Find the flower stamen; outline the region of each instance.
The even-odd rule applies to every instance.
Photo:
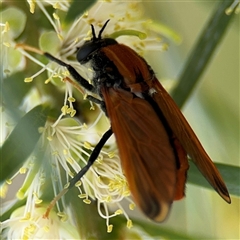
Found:
[[[239,13],[240,9],[240,4],[239,0],[236,0],[231,4],[232,5],[225,10],[226,15],[231,15],[234,11],[236,14]]]

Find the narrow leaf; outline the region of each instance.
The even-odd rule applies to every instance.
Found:
[[[23,103],[22,102],[25,96],[28,92],[30,90],[31,86],[30,84],[26,84],[23,80],[25,76],[23,72],[18,72],[5,78],[0,86],[1,93],[2,95],[2,99],[5,111],[12,117],[14,121],[17,121],[23,113],[19,108],[19,105]]]
[[[230,195],[240,196],[240,167],[234,166],[218,163],[214,163],[220,172],[229,191]],[[188,182],[204,187],[212,189],[212,187],[203,176],[192,162],[190,162],[190,169],[188,172]]]
[[[149,221],[140,220],[135,218],[131,218],[134,226],[142,228],[142,230],[149,234],[149,235],[153,237],[153,239],[175,239],[179,240],[183,239],[185,240],[202,239],[202,237],[194,235],[190,235],[183,232],[185,231],[177,231],[164,226],[165,225],[153,224],[153,222]],[[115,228],[115,226],[122,227],[122,231],[123,237],[124,235],[124,228],[126,228],[126,221],[125,217],[120,215],[111,219],[111,222]]]
[[[23,117],[21,119],[8,137],[5,141],[0,149],[0,153],[1,171],[0,181],[4,181],[4,180],[12,175],[23,163],[29,155],[30,155],[39,139],[40,135],[38,128],[44,126],[47,118],[47,114],[49,109],[43,105],[39,105],[30,111]]]
[[[233,1],[225,0],[219,2],[215,11],[212,15],[211,18],[207,24],[195,46],[191,53],[179,78],[178,84],[171,94],[173,98],[180,108],[182,107],[187,99],[191,93],[195,85],[204,71],[207,66],[209,61],[214,53],[224,34],[231,20],[235,14],[228,15],[225,13],[226,9],[230,6]]]

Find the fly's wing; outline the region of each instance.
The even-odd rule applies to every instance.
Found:
[[[121,89],[103,88],[102,92],[105,102],[108,115],[111,121],[112,129],[115,135],[120,155],[123,170],[128,182],[131,193],[136,203],[147,216],[153,220],[160,222],[166,218],[173,200],[175,196],[177,176],[176,158],[168,135],[163,125],[150,104],[146,100],[136,97],[131,93]]]
[[[185,150],[191,157],[198,168],[204,176],[212,186],[226,202],[230,203],[231,201],[228,191],[224,182],[219,172],[203,148],[201,144],[193,131],[183,115],[173,100],[155,77],[152,82],[150,88],[152,88],[156,91],[151,96],[158,105],[167,121],[171,129]]]

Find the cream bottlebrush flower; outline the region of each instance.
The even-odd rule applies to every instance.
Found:
[[[155,28],[149,32],[149,25],[153,23],[146,19],[142,19],[143,11],[140,2],[123,1],[99,1],[87,12],[80,17],[70,25],[63,25],[59,16],[55,12],[52,17],[49,15],[41,1],[36,1],[36,3],[50,21],[54,29],[54,32],[43,32],[40,38],[40,46],[43,51],[48,52],[65,62],[72,65],[81,75],[90,81],[92,77],[91,69],[87,69],[81,65],[79,63],[76,58],[76,51],[85,41],[91,39],[91,33],[90,24],[93,24],[97,32],[109,18],[110,22],[104,31],[103,36],[109,36],[113,37],[115,32],[123,31],[117,40],[133,48],[139,53],[143,55],[146,50],[166,49],[166,44],[162,43],[159,43],[159,35],[155,32],[160,30]],[[44,70],[47,69],[50,75],[48,80],[49,82],[53,76],[58,76],[62,78],[66,77],[67,73],[65,68],[54,63],[50,62],[47,66],[42,65]],[[139,32],[130,31],[123,33],[127,29],[135,29]],[[112,13],[111,9],[118,9],[117,13]],[[34,76],[27,78],[32,80],[38,74],[34,74]],[[128,35],[132,35],[135,33],[139,37],[127,36]],[[149,33],[146,39],[146,33]],[[43,71],[39,71],[40,74]]]
[[[48,230],[52,232],[51,228],[60,224],[56,222],[56,218],[52,218],[52,213],[56,214],[70,226],[73,228],[75,223],[71,222],[72,213],[62,196],[61,203],[57,203],[57,213],[52,210],[48,213],[46,218],[52,220],[49,222],[41,220],[48,210],[45,204],[50,204],[48,200],[45,200],[51,186],[49,186],[49,179],[51,174],[53,193],[50,195],[56,194],[64,188],[64,185],[75,173],[80,171],[81,166],[85,166],[90,154],[89,150],[94,149],[86,140],[86,136],[92,135],[90,139],[96,134],[94,128],[86,129],[86,125],[79,126],[78,122],[72,118],[67,118],[56,121],[55,124],[48,122],[45,127],[39,130],[43,133],[37,147],[34,152],[28,160],[14,176],[6,182],[2,189],[7,185],[11,185],[19,174],[25,174],[25,178],[24,182],[16,194],[19,200],[26,199],[26,206],[17,215],[13,213],[10,220],[2,222],[2,230],[7,229],[8,236],[12,236],[13,232],[17,234],[18,238],[24,238],[27,233],[30,238],[35,238],[40,234],[47,234],[42,236],[48,236],[49,233],[41,231]],[[112,231],[112,226],[109,222],[109,218],[121,214],[125,214],[127,221],[127,226],[131,228],[131,221],[126,213],[121,206],[120,201],[124,198],[128,197],[130,194],[126,180],[122,172],[119,158],[114,154],[115,146],[111,146],[110,148],[104,147],[97,161],[90,169],[77,185],[79,192],[79,197],[87,204],[92,203],[90,199],[97,200],[99,213],[106,221],[108,231]],[[108,208],[108,204],[115,204],[118,208],[114,214],[109,214]],[[8,211],[10,207],[6,202],[4,210],[2,208],[2,214]],[[64,179],[61,174],[62,169],[67,173]],[[134,204],[129,198],[130,206],[131,210]],[[104,213],[100,205],[102,204],[104,207]],[[56,236],[60,233],[55,231]],[[50,222],[54,226],[49,226]],[[17,202],[16,198],[13,204]],[[19,234],[23,231],[23,235]],[[6,234],[4,230],[3,234]]]
[[[76,185],[79,190],[79,196],[86,204],[90,204],[92,199],[97,201],[99,214],[106,220],[108,232],[112,227],[109,223],[109,219],[114,216],[121,214],[125,215],[129,228],[131,221],[121,205],[121,200],[125,198],[129,200],[129,207],[132,211],[134,207],[132,200],[128,198],[130,194],[125,177],[122,172],[121,165],[119,158],[116,154],[116,148],[114,144],[104,146],[97,160],[89,170]],[[53,184],[54,192],[57,193],[63,189],[63,183],[61,182],[60,165],[65,171],[67,175],[67,180],[71,179],[76,173],[80,171],[82,167],[86,165],[91,153],[94,148],[87,140],[92,140],[98,138],[94,124],[88,130],[85,124],[80,126],[76,120],[70,118],[66,118],[57,121],[54,125],[50,125],[45,128],[43,134],[43,139],[48,139],[50,148],[52,165],[54,170]],[[114,205],[118,208],[114,214],[109,214],[108,208],[108,204]],[[104,207],[104,213],[102,210],[101,203]],[[65,209],[58,209],[61,213]]]
[[[80,239],[80,237],[75,227],[74,227],[66,222],[61,221],[56,213],[52,212],[47,220],[42,217],[47,207],[41,207],[35,206],[29,207],[25,206],[16,209],[8,220],[0,224],[3,231],[1,235],[1,239],[25,239],[23,240],[32,239]]]
[[[48,157],[50,157],[49,151],[47,147],[43,148],[43,143],[46,147],[47,142],[42,139],[42,140],[36,148],[34,152],[14,176],[5,183],[9,185],[10,191],[12,182],[14,186],[14,181],[19,174],[26,176],[24,182],[21,186],[16,195],[17,198],[10,202],[6,202],[2,205],[1,212],[3,217],[12,207],[15,209],[11,214],[11,218],[1,222],[1,235],[2,239],[74,239],[78,239],[79,235],[75,225],[71,218],[67,218],[68,208],[65,209],[66,214],[62,213],[56,213],[53,209],[47,218],[43,218],[44,214],[47,210],[48,201],[45,201],[46,195],[50,193],[46,189],[52,189],[49,185],[49,175],[50,163]],[[25,205],[16,209],[17,203],[20,199],[26,201]],[[42,157],[46,155],[46,158]],[[3,197],[2,193],[0,197]],[[45,198],[43,195],[44,192]]]

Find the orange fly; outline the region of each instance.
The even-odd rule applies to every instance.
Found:
[[[103,136],[92,153],[87,164],[70,182],[69,189],[84,175],[97,158],[103,146],[113,133],[115,134],[123,170],[128,182],[131,193],[136,203],[149,219],[159,222],[163,221],[167,216],[173,201],[183,198],[188,167],[187,154],[191,157],[198,168],[211,185],[226,202],[230,203],[231,201],[227,188],[220,174],[207,154],[196,136],[174,101],[158,81],[153,71],[146,61],[133,50],[111,38],[102,38],[102,34],[109,20],[104,24],[97,37],[92,24],[92,39],[86,42],[78,49],[77,58],[80,64],[90,62],[95,73],[92,85],[85,79],[70,65],[65,63],[48,53],[43,54],[50,59],[67,68],[74,79],[84,88],[99,95],[102,101],[91,96],[86,97],[90,100],[100,105],[102,109],[110,119],[111,127]]]

